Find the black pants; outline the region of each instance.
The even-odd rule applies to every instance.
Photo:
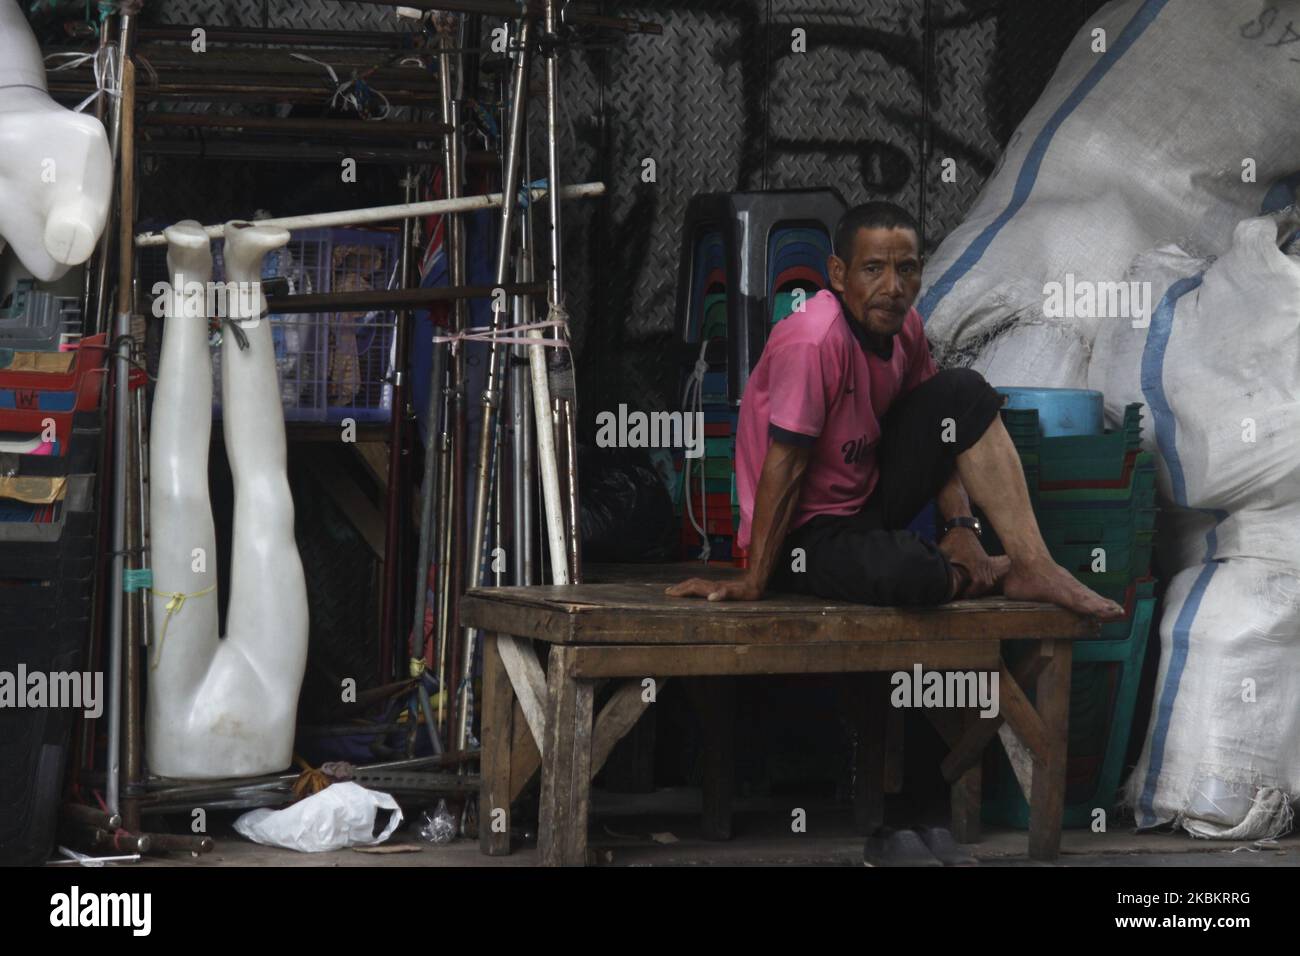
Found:
[[[876,488],[857,514],[841,516],[818,515],[789,534],[771,582],[771,590],[817,595],[828,599],[882,606],[924,606],[945,603],[950,589],[950,565],[938,546],[905,529],[925,505],[934,498],[952,476],[959,455],[980,439],[995,419],[1003,399],[977,372],[969,369],[945,369],[895,402],[884,419],[877,454],[879,476]],[[802,549],[803,570],[798,572],[795,549]]]

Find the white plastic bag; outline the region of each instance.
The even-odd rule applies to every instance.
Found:
[[[283,810],[257,809],[241,815],[235,822],[235,830],[256,843],[307,852],[317,852],[383,843],[404,819],[397,803],[389,794],[369,790],[353,782],[339,782]],[[378,836],[373,835],[376,817],[380,809],[393,811],[388,824]]]

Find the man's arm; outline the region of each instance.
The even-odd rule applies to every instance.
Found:
[[[801,447],[774,441],[766,453],[755,497],[754,512],[752,517],[749,566],[744,576],[736,581],[710,581],[694,578],[668,588],[666,593],[673,597],[687,596],[704,597],[711,601],[728,600],[760,600],[778,561],[787,558],[781,552],[798,501],[803,479],[811,456],[811,447]]]

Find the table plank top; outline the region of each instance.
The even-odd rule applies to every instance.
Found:
[[[953,602],[934,608],[876,607],[794,595],[771,595],[758,602],[707,602],[701,599],[668,597],[664,582],[631,582],[471,589],[461,601],[461,624],[486,630],[560,643],[672,644],[741,644],[971,640],[1058,639],[1070,640],[1096,638],[1100,629],[1099,622],[1046,603],[1014,601],[999,597]]]

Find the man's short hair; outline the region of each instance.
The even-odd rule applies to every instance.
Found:
[[[916,235],[919,247],[920,233],[916,221],[905,209],[891,202],[875,201],[854,206],[845,212],[837,224],[834,237],[834,254],[847,263],[851,261],[855,236],[860,229],[890,228],[901,228],[910,229]]]

